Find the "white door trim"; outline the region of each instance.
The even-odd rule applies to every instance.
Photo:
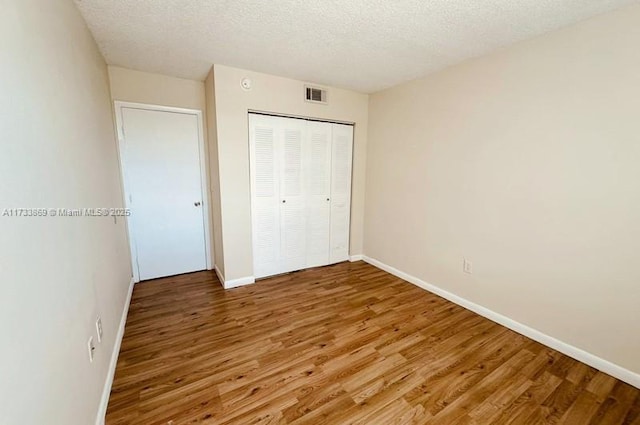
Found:
[[[123,131],[123,124],[122,109],[127,108],[154,111],[178,113],[192,115],[196,116],[198,124],[198,137],[200,170],[203,214],[203,218],[205,245],[205,254],[207,270],[212,270],[212,254],[210,227],[209,188],[209,180],[207,174],[207,163],[206,148],[204,140],[203,114],[201,110],[171,107],[157,105],[120,101],[114,101],[116,127],[118,142],[117,146],[120,169],[122,181],[123,197],[124,204],[126,208],[130,208],[130,198],[122,153],[125,139],[125,131]],[[140,282],[139,272],[137,264],[137,255],[134,236],[130,226],[129,217],[127,217],[126,224],[129,240],[133,277],[135,283]]]

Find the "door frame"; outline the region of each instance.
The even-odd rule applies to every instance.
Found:
[[[178,113],[197,116],[198,130],[199,164],[200,172],[205,249],[206,269],[212,271],[212,252],[210,226],[209,183],[207,161],[207,151],[204,138],[203,114],[201,110],[181,108],[115,100],[114,104],[116,129],[118,142],[117,147],[122,188],[123,200],[125,208],[131,208],[130,196],[123,157],[125,138],[125,132],[123,128],[123,120],[122,109],[126,108],[160,112]],[[129,217],[126,217],[126,226],[131,257],[131,263],[133,279],[136,284],[140,281],[136,244]]]

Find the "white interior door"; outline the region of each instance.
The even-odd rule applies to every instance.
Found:
[[[150,279],[206,269],[206,249],[199,146],[199,124],[197,115],[191,114],[122,107],[121,111],[124,136],[122,154],[126,188],[131,215],[129,222],[140,280]]]
[[[350,205],[351,195],[352,156],[353,140],[353,125],[332,124],[333,128],[332,135],[331,197],[331,219],[330,242],[330,263],[349,260]]]
[[[305,183],[307,208],[306,213],[306,267],[314,267],[329,264],[330,225],[331,177],[332,123],[310,121],[306,123],[307,129],[305,148]]]

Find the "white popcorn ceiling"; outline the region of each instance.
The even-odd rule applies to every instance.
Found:
[[[472,57],[478,56],[499,48],[638,1],[633,0],[239,0],[75,0],[108,63],[114,65],[190,79],[203,80],[214,63],[221,64],[370,93],[422,76]]]

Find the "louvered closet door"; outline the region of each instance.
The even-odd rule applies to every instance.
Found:
[[[351,126],[279,117],[249,114],[254,271],[255,277],[262,277],[348,260],[349,240],[353,130]]]
[[[329,264],[330,224],[331,168],[332,131],[332,123],[308,121],[305,145],[305,182],[307,207],[306,216],[306,268]]]
[[[252,206],[254,273],[255,277],[263,277],[280,273],[281,266],[279,256],[281,231],[280,214],[278,146],[278,132],[279,128],[271,117],[249,114],[250,161]]]
[[[281,273],[306,268],[306,205],[304,180],[305,176],[305,133],[306,121],[297,119],[275,118],[280,131],[279,161],[280,167],[280,251]]]
[[[349,256],[350,205],[351,195],[352,152],[353,142],[353,127],[349,125],[332,124],[332,154],[331,177],[331,213],[330,236],[330,263],[348,260]]]

